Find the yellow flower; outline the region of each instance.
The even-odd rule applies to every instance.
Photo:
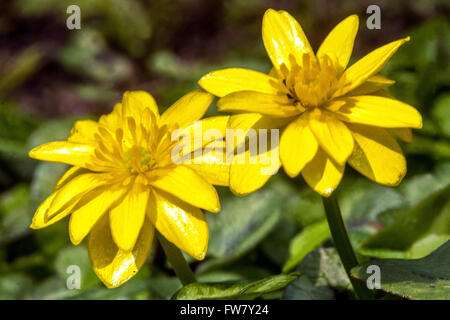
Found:
[[[406,172],[406,162],[400,147],[393,136],[409,142],[412,138],[411,128],[422,128],[422,117],[416,109],[395,99],[382,89],[395,82],[377,74],[401,45],[410,39],[406,38],[389,43],[371,52],[347,68],[358,27],[358,17],[354,15],[348,17],[336,26],[327,36],[315,54],[298,22],[286,12],[269,9],[264,16],[262,26],[263,43],[274,67],[268,75],[247,69],[233,68],[214,71],[201,78],[199,84],[207,91],[221,98],[217,104],[219,110],[240,113],[231,117],[228,126],[233,129],[266,128],[282,129],[279,147],[280,161],[289,177],[296,177],[300,172],[310,187],[323,196],[330,196],[339,184],[344,172],[346,162],[366,177],[381,184],[393,186],[399,184]],[[261,174],[261,163],[256,164],[232,164],[230,171],[230,186],[233,192],[239,195],[247,194],[263,186],[270,176]]]
[[[38,207],[30,228],[37,229],[51,225],[70,214],[69,231],[71,242],[77,246],[89,233],[88,248],[91,262],[96,273],[107,287],[117,287],[136,274],[145,261],[151,247],[155,227],[168,240],[198,260],[205,258],[209,237],[207,224],[201,208],[215,213],[220,210],[219,198],[212,184],[228,185],[229,173],[227,164],[215,157],[215,149],[196,155],[196,162],[176,165],[171,159],[171,152],[178,143],[172,141],[171,134],[177,129],[190,135],[200,125],[204,130],[212,127],[225,131],[228,116],[214,117],[198,121],[204,114],[214,97],[209,93],[198,90],[187,94],[177,101],[161,115],[152,96],[144,91],[125,92],[122,102],[115,105],[113,112],[100,118],[98,122],[86,120],[76,122],[67,141],[50,142],[30,150],[30,157],[41,160],[64,163],[73,165],[58,182],[53,193]],[[204,141],[203,147],[221,141]]]

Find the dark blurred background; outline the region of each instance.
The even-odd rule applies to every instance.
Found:
[[[145,0],[18,0],[0,1],[0,299],[85,297],[90,298],[167,298],[179,284],[156,253],[157,267],[144,268],[136,281],[117,290],[118,294],[103,289],[90,268],[84,246],[74,247],[68,243],[67,227],[63,222],[44,231],[31,231],[28,227],[35,208],[50,192],[54,183],[67,167],[61,165],[41,163],[27,158],[27,151],[43,142],[65,139],[75,120],[110,112],[125,90],[143,89],[154,95],[162,111],[182,95],[197,87],[196,80],[209,71],[225,67],[246,67],[265,72],[270,71],[270,62],[265,53],[261,36],[262,17],[267,8],[283,9],[289,12],[300,22],[315,50],[329,31],[346,16],[356,13],[360,18],[360,28],[356,40],[352,62],[381,45],[407,35],[411,35],[411,41],[402,47],[382,73],[398,82],[389,91],[400,99],[418,108],[424,117],[424,129],[415,134],[414,142],[403,147],[408,157],[408,180],[413,183],[397,191],[361,181],[360,177],[348,167],[349,185],[356,185],[352,192],[346,192],[345,183],[340,192],[344,198],[349,194],[348,206],[343,208],[349,213],[368,199],[354,194],[370,190],[384,199],[388,204],[368,217],[357,216],[353,222],[357,241],[392,223],[397,213],[413,207],[424,188],[431,192],[446,185],[450,178],[448,162],[450,157],[450,76],[449,61],[450,31],[449,20],[450,2],[445,0],[354,1],[306,0],[301,1],[239,0],[218,1],[206,0],[181,0],[177,1]],[[244,198],[236,200],[225,189],[221,190],[224,212],[254,212],[254,216],[240,223],[232,219],[216,222],[210,218],[211,238],[210,252],[206,262],[196,266],[199,273],[205,272],[205,279],[248,279],[278,273],[288,258],[292,239],[312,223],[324,221],[318,198],[303,187],[303,181],[290,181],[281,173],[266,190],[252,196],[267,202],[266,216],[254,218],[261,211]],[[65,269],[71,260],[84,262],[87,275],[83,280],[84,290],[69,293],[65,288]],[[271,194],[273,190],[291,199],[292,206],[285,210],[291,213],[267,223],[266,218],[279,211]],[[448,237],[449,230],[439,230],[440,240],[418,251],[408,252],[420,238],[412,239],[407,248],[394,249],[403,252],[405,258],[422,256]],[[381,30],[369,30],[366,26],[366,8],[373,3],[381,7]],[[234,223],[244,224],[243,248],[236,244],[224,245],[226,233],[223,228],[235,229]],[[81,8],[81,30],[70,30],[66,27],[67,7],[75,3]],[[328,283],[328,288],[338,297],[341,287]],[[295,227],[284,228],[285,219],[293,219]],[[296,190],[299,186],[304,192],[304,198],[298,201]],[[217,114],[213,105],[207,115]],[[148,283],[149,274],[156,278]],[[217,224],[222,229],[214,233]],[[448,208],[443,219],[449,216]]]

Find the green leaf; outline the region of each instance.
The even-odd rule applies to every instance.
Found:
[[[290,253],[289,252],[290,243],[299,230],[299,226],[294,218],[286,212],[283,212],[282,216],[279,222],[273,231],[265,238],[261,244],[261,248],[265,255],[274,263],[280,267],[284,265]]]
[[[29,227],[31,220],[31,215],[29,203],[29,190],[28,186],[22,185],[17,185],[12,189],[1,195],[0,200],[0,244],[16,239],[30,230]]]
[[[294,217],[300,226],[304,227],[310,224],[321,221],[325,218],[322,201],[320,196],[314,191],[308,187],[300,191],[296,190],[295,189],[291,191],[293,195],[287,199],[287,206],[289,211]]]
[[[376,265],[380,268],[381,274],[381,290],[410,299],[427,300],[450,300],[450,240],[448,242],[429,255],[422,259],[410,260],[388,259],[379,259],[370,261],[360,265],[352,269],[351,273],[355,278],[365,281],[371,275],[366,273],[369,265]]]
[[[303,276],[291,283],[285,290],[282,297],[283,300],[334,300],[334,293],[332,289],[328,285],[324,284],[318,284],[310,278],[305,276]]]
[[[73,271],[70,271],[69,266],[75,266],[79,267],[81,279],[80,289],[83,290],[94,286],[100,282],[92,268],[86,247],[82,245],[77,246],[70,246],[60,251],[57,256],[55,262],[55,267],[56,271],[59,276],[64,282],[71,276]]]
[[[64,164],[45,162],[39,162],[34,173],[34,176],[31,185],[30,198],[34,206],[36,207],[48,197],[53,191],[53,189],[57,182],[62,176],[69,167]]]
[[[235,197],[226,198],[223,204],[223,208],[219,214],[206,214],[209,227],[210,238],[209,242],[208,253],[210,257],[218,258],[221,263],[231,261],[246,253],[253,248],[272,231],[278,222],[283,209],[283,202],[284,196],[274,188],[268,187],[241,198]]]
[[[436,99],[433,107],[432,114],[436,120],[440,129],[444,136],[450,138],[450,94],[447,93],[443,95]]]
[[[386,258],[420,258],[425,256],[445,242],[450,238],[450,202],[448,201],[450,194],[450,185],[433,193],[416,205],[400,214],[395,222],[376,234],[367,239],[359,249],[359,253],[365,255]]]
[[[25,299],[29,291],[32,287],[32,280],[28,277],[24,275],[20,274],[9,274],[0,276],[0,300],[6,300]]]
[[[27,144],[27,149],[30,150],[35,147],[48,142],[55,141],[64,141],[69,135],[74,122],[81,119],[81,117],[66,117],[50,121],[45,122],[36,129],[29,137]]]
[[[292,270],[306,255],[317,247],[323,242],[330,237],[330,232],[327,220],[323,220],[310,225],[305,228],[297,235],[294,238],[291,242],[289,249],[289,257],[283,267],[282,271],[285,272]]]
[[[72,296],[77,294],[80,290],[69,290],[66,285],[66,282],[57,276],[53,276],[46,279],[33,287],[33,289],[30,294],[30,298],[34,300],[51,300],[66,299]]]
[[[79,294],[72,296],[67,299],[74,300],[116,300],[133,299],[136,294],[140,296],[148,290],[148,284],[144,281],[138,281],[131,279],[126,283],[119,287],[112,290],[105,287],[104,286],[92,288],[86,290],[82,290]]]
[[[349,290],[351,287],[350,282],[337,252],[334,248],[319,248],[308,254],[298,266],[297,270],[314,281],[315,285],[328,285],[339,290]]]
[[[156,277],[152,278],[148,281],[150,289],[150,295],[152,299],[160,299],[169,300],[173,295],[177,291],[183,287],[180,281],[177,277]]]
[[[174,295],[173,299],[180,300],[200,300],[223,299],[253,299],[264,294],[274,292],[282,289],[298,278],[301,274],[295,273],[290,274],[282,274],[273,276],[253,282],[248,283],[226,284],[216,284],[196,283],[190,284],[184,287]]]

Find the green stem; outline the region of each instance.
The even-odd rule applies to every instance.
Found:
[[[328,198],[322,197],[323,202],[330,230],[338,253],[353,287],[358,298],[363,299],[373,299],[374,297],[372,292],[366,287],[364,283],[355,279],[350,276],[350,272],[352,268],[358,265],[358,262],[349,239],[336,197],[332,195]]]
[[[171,243],[163,236],[157,231],[157,236],[161,245],[170,264],[174,270],[176,275],[180,280],[184,286],[197,281],[194,274],[185,259],[181,251],[176,246]]]

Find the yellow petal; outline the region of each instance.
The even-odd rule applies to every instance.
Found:
[[[304,53],[313,52],[307,38],[298,22],[288,13],[284,11],[276,11],[269,8],[264,14],[262,26],[262,35],[265,48],[275,68],[279,69],[283,62],[289,70],[291,67],[289,57],[291,53],[296,59],[298,64],[302,65],[302,54]]]
[[[59,189],[74,178],[79,175],[83,173],[87,173],[88,172],[86,169],[74,166],[73,166],[65,172],[61,178],[60,178],[56,184],[54,189],[55,191]]]
[[[387,129],[386,129],[390,134],[404,141],[409,143],[413,141],[413,134],[411,129],[409,128],[389,128]]]
[[[244,153],[239,151],[234,157],[230,169],[230,189],[235,195],[242,196],[251,193],[261,188],[279,169],[281,164],[279,158],[278,145],[271,148],[269,144],[266,152],[251,152],[247,149]]]
[[[117,205],[112,207],[109,212],[111,229],[111,233],[115,243],[121,250],[128,251],[133,249],[144,221],[149,194],[149,188],[140,183],[135,182],[129,191]]]
[[[395,140],[385,129],[362,125],[351,124],[350,127],[356,142],[354,151],[348,161],[350,165],[362,174],[372,180],[383,185],[394,186],[398,185],[401,181],[406,173],[406,161],[398,144]]]
[[[280,76],[276,68],[274,67],[272,67],[268,74],[270,77],[274,77],[275,78],[280,79]]]
[[[45,217],[55,196],[55,193],[53,193],[45,199],[38,208],[35,213],[32,220],[32,225],[31,223],[30,228],[34,229],[38,229],[43,228],[57,221],[59,221],[59,219],[55,221],[52,221],[52,223],[48,223],[48,221],[46,221]]]
[[[123,113],[122,111],[123,107],[122,103],[115,103],[114,107],[112,112],[106,115],[102,115],[99,119],[99,124],[107,128],[112,132],[116,132],[116,129],[122,128],[123,118]]]
[[[388,128],[400,128],[404,127],[417,128],[422,128],[422,118],[419,112],[413,107],[397,100],[378,96],[368,95],[366,96],[359,96],[337,99],[333,103],[342,105],[335,113],[338,118],[346,122],[363,124]]]
[[[351,56],[353,50],[354,40],[356,36],[358,30],[359,24],[359,20],[357,15],[351,15],[338,24],[334,29],[330,32],[322,43],[317,53],[317,57],[320,58],[328,53],[332,53],[337,59],[338,65],[338,72],[340,73],[346,68]]]
[[[275,117],[291,117],[301,113],[292,103],[292,101],[285,96],[279,96],[249,91],[242,91],[240,92],[232,93],[222,98],[216,103],[219,111],[241,112],[258,113],[265,115],[269,115]]]
[[[48,197],[44,201],[38,208],[34,214],[30,228],[35,229],[39,229],[44,228],[53,224],[59,221],[69,215],[78,202],[80,197],[75,198],[75,199],[59,210],[49,215],[49,210],[54,199],[57,193],[53,193]]]
[[[112,182],[111,175],[106,173],[105,174],[99,173],[84,173],[86,174],[81,174],[75,177],[66,183],[56,192],[55,191],[55,196],[48,211],[48,218],[49,218],[65,207],[70,204],[74,201],[78,201],[83,195],[96,188],[107,185]]]
[[[311,188],[324,197],[328,197],[332,194],[339,184],[342,178],[345,168],[345,164],[340,165],[333,161],[324,151],[319,148],[313,160],[308,163],[302,171],[302,176]]]
[[[122,112],[124,118],[129,117],[133,118],[137,122],[141,118],[143,113],[146,108],[149,108],[156,118],[157,119],[159,118],[159,114],[158,107],[152,95],[144,91],[137,90],[139,91],[126,91],[123,96],[122,105],[123,103]]]
[[[307,163],[312,160],[316,153],[318,148],[318,142],[309,128],[307,119],[301,116],[289,124],[283,132],[280,141],[280,158],[285,171],[291,177],[297,176]]]
[[[154,170],[149,177],[151,185],[159,189],[169,193],[186,202],[194,206],[199,207],[212,212],[216,212],[220,211],[220,202],[215,188],[191,169],[183,165],[179,165],[168,168]]]
[[[191,125],[193,122],[198,120],[205,114],[207,110],[214,98],[214,96],[202,90],[194,90],[179,99],[162,114],[161,119],[160,126],[166,125],[171,126],[177,123],[181,128]]]
[[[56,142],[50,142],[36,147],[29,152],[29,156],[32,158],[45,161],[63,163],[76,166],[84,167],[94,153],[94,149],[93,145],[74,143],[62,141],[58,141]]]
[[[243,113],[230,116],[228,123],[228,129],[236,130],[241,129],[245,132],[252,128],[255,129],[277,129],[281,128],[285,125],[293,120],[293,118],[274,118],[270,116],[265,116],[261,114],[257,113]]]
[[[352,90],[360,85],[372,76],[379,72],[398,49],[403,44],[409,40],[409,37],[408,37],[387,44],[371,52],[359,60],[347,69],[342,75],[343,83],[341,89],[337,90],[333,97],[340,96]]]
[[[369,78],[359,86],[351,91],[346,95],[351,96],[356,96],[365,95],[369,94],[374,93],[395,83],[395,81],[388,79],[381,75],[377,74]]]
[[[179,248],[198,260],[204,259],[207,250],[209,234],[206,220],[202,211],[198,208],[192,206],[178,199],[167,193],[154,190],[151,198],[149,202],[149,208],[147,212],[149,218],[158,231],[169,241]]]
[[[139,270],[144,264],[150,251],[154,235],[154,228],[148,219],[146,219],[140,233],[135,246],[132,251],[126,252],[120,249],[115,245],[111,235],[108,216],[106,214],[93,228],[89,236],[88,245],[88,250],[91,263],[95,272],[102,282],[109,288],[115,288],[121,285],[137,274]]]
[[[78,203],[74,209],[69,222],[69,231],[71,242],[76,245],[78,245],[90,231],[94,225],[111,206],[122,197],[127,190],[128,189],[118,184],[106,187],[101,187],[86,194]]]
[[[214,185],[229,186],[229,176],[230,164],[226,160],[226,141],[214,141],[207,145],[198,157],[193,156],[191,164],[187,164],[185,165],[193,170],[207,182]]]
[[[195,122],[191,125],[187,127],[183,130],[179,132],[180,137],[188,136],[190,141],[186,141],[183,137],[181,144],[187,143],[191,143],[190,151],[198,149],[215,140],[221,140],[226,136],[226,132],[227,126],[230,116],[215,116],[213,117],[209,117]],[[201,139],[200,141],[196,141],[196,139]],[[176,141],[174,137],[172,140]]]
[[[340,164],[344,164],[347,159],[350,155],[353,149],[354,144],[352,135],[345,124],[335,118],[333,115],[316,108],[308,114],[309,125],[314,135],[322,149],[327,152],[330,157]]]
[[[229,68],[227,69],[217,70],[209,73],[201,78],[198,83],[205,90],[219,97],[222,97],[231,93],[242,91],[253,91],[270,94],[277,94],[277,89],[270,82],[278,83],[279,80],[261,72],[240,68]]]
[[[98,123],[94,121],[90,120],[81,120],[76,122],[72,128],[70,135],[67,139],[68,142],[83,144],[87,144],[96,145],[97,143],[94,135],[98,132]]]

